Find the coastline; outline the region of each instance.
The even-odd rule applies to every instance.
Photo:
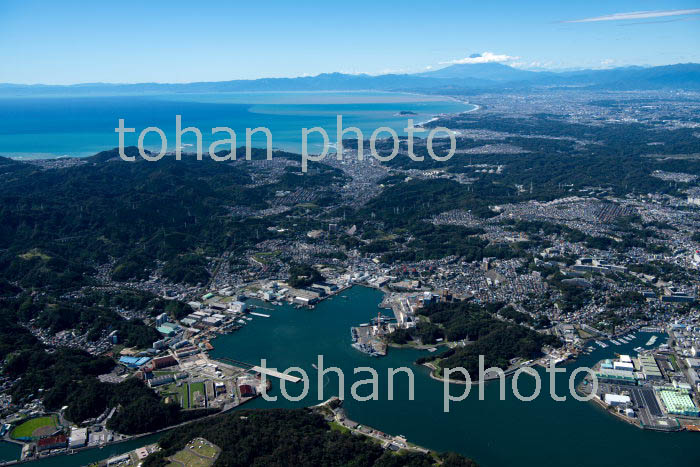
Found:
[[[267,91],[245,92],[219,92],[223,95],[230,94],[252,95],[259,94],[324,94],[343,93],[359,95],[363,93],[373,93],[398,96],[399,95],[419,97],[423,100],[392,101],[388,99],[380,99],[376,102],[367,102],[367,104],[381,104],[392,103],[400,112],[402,104],[411,105],[422,102],[433,102],[436,106],[440,103],[444,105],[451,103],[474,107],[464,110],[450,109],[440,113],[439,107],[425,113],[431,117],[414,125],[420,127],[440,117],[447,117],[481,110],[481,105],[471,103],[455,97],[441,94],[430,94],[411,92],[371,90],[372,89],[346,91],[342,90],[308,91]],[[25,147],[19,151],[10,149],[1,155],[10,159],[25,163],[44,161],[52,161],[56,163],[67,160],[82,160],[92,156],[102,151],[110,150],[117,146],[116,141],[106,135],[112,134],[111,127],[109,132],[105,132],[105,141],[112,141],[112,145],[97,141],[86,142],[82,143],[82,148],[57,148],[55,153],[48,153],[45,148],[27,152]],[[301,154],[300,143],[297,139],[286,141],[276,141],[273,136],[273,151],[280,150],[297,154]],[[405,118],[401,117],[402,123],[388,121],[376,122],[368,116],[372,113],[368,109],[364,125],[355,123],[355,126],[368,126],[373,128],[373,121],[377,126],[388,123],[400,134],[406,122]],[[148,98],[148,95],[136,94],[134,95],[119,95],[125,98]],[[341,115],[343,102],[338,102],[337,107],[337,113]],[[160,125],[168,133],[173,122],[168,122],[166,126]],[[277,104],[261,103],[263,105],[289,105],[289,103],[282,102]],[[240,121],[235,127],[246,126],[247,121]],[[145,148],[158,151],[160,147],[149,146]],[[251,147],[259,149],[265,148],[252,143]],[[319,120],[319,126],[328,126],[331,122],[326,124]],[[168,148],[168,152],[174,152],[175,148]],[[72,133],[65,133],[64,136],[69,137]],[[251,106],[261,104],[253,102]],[[326,117],[319,115],[320,120]],[[41,95],[34,98],[41,99]]]
[[[431,362],[427,362],[420,365],[430,368],[429,376],[431,379],[445,383],[445,377],[440,377],[434,374],[437,369]],[[469,383],[471,386],[475,386],[481,383],[487,383],[495,380],[500,379],[498,375],[491,377],[487,377],[483,380],[474,380]],[[504,371],[505,379],[507,379],[513,375],[518,369],[523,367],[519,367],[515,368],[512,368]],[[446,380],[451,384],[458,384],[465,385],[467,384],[465,380],[456,380],[451,378]],[[532,366],[527,366],[530,368]]]

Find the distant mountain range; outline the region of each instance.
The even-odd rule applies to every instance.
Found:
[[[599,70],[588,70],[559,72],[522,70],[498,63],[480,64],[458,64],[432,71],[415,74],[389,74],[374,76],[364,74],[354,75],[338,73],[327,73],[309,77],[287,78],[271,78],[177,84],[148,83],[126,84],[93,83],[63,86],[55,85],[34,85],[0,84],[0,96],[71,95],[115,95],[180,92],[264,91],[308,91],[353,90],[432,91],[450,89],[493,90],[506,89],[526,89],[538,87],[571,87],[607,90],[632,90],[677,89],[700,90],[700,64],[691,63],[652,67],[640,67],[636,66]]]

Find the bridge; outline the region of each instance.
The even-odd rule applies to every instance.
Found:
[[[270,368],[263,368],[259,366],[225,357],[218,357],[217,360],[226,363],[251,370],[252,371],[263,374],[263,373],[267,376],[283,379],[290,382],[296,383],[301,381],[301,377],[294,376],[280,372]]]
[[[288,374],[282,373],[270,368],[263,368],[259,366],[255,366],[250,369],[259,373],[263,373],[267,376],[275,377],[281,379],[291,382],[296,383],[301,381],[301,377],[293,376]]]

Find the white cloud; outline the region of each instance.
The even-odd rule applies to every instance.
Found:
[[[608,66],[614,63],[614,60],[612,59],[603,59],[600,64],[603,66]]]
[[[519,57],[511,56],[503,54],[495,54],[491,52],[484,52],[481,54],[474,54],[468,57],[460,59],[450,60],[452,61],[441,62],[441,64],[474,64],[483,63],[506,62],[520,59]]]
[[[528,70],[546,70],[556,68],[558,67],[557,63],[550,61],[532,61],[528,62],[522,61],[517,61],[515,62],[509,63],[509,66],[516,68]]]
[[[581,23],[592,22],[613,21],[639,19],[643,19],[664,17],[684,15],[695,15],[700,14],[700,9],[679,9],[677,10],[647,11],[620,13],[596,17],[575,20],[561,21],[564,23]]]

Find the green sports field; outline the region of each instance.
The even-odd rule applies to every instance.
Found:
[[[26,421],[14,428],[11,433],[12,439],[46,436],[52,433],[58,427],[58,421],[55,415],[35,418]]]

